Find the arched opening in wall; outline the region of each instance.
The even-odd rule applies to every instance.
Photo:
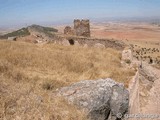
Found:
[[[69,39],[71,40],[67,40],[69,41],[70,45],[74,45],[75,43],[75,41],[73,39]]]

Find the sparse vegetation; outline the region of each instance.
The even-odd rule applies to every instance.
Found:
[[[35,119],[42,118],[46,120],[82,120],[86,120],[85,113],[74,106],[68,104],[61,98],[55,97],[55,90],[61,87],[66,86],[78,81],[87,79],[112,78],[119,82],[123,82],[127,86],[130,79],[130,76],[134,75],[134,71],[127,69],[122,67],[120,62],[121,60],[121,54],[117,51],[112,49],[108,49],[86,48],[74,46],[63,46],[51,44],[46,44],[42,46],[37,45],[28,43],[20,42],[5,41],[1,41],[0,44],[0,108],[0,117],[8,119],[12,118],[13,119],[17,117],[24,119]]]
[[[39,30],[37,31],[50,32],[58,32],[58,30],[54,28],[49,27],[45,27],[38,25],[33,25],[29,26],[29,27]]]
[[[54,33],[53,35],[54,32],[58,32],[58,30],[54,28],[49,27],[45,27],[38,25],[32,25],[28,27],[31,28],[31,29],[39,32],[45,34],[50,37],[54,37]]]
[[[131,46],[135,46],[133,48],[133,57],[140,61],[142,60],[143,61],[153,65],[154,67],[158,68],[160,67],[158,67],[160,63],[160,59],[157,57],[160,55],[159,51],[159,47],[158,43],[154,42],[151,42],[147,41],[149,42],[138,41],[140,42],[130,41],[133,45]]]
[[[30,35],[30,33],[28,29],[29,28],[34,29],[36,31],[44,33],[49,36],[53,36],[52,32],[58,32],[58,30],[54,28],[49,27],[45,27],[37,25],[31,25],[31,26],[17,30],[18,31],[14,31],[10,33],[0,36],[0,39],[7,39],[9,37],[20,37]]]
[[[0,39],[7,39],[9,37],[21,36],[25,36],[30,35],[30,34],[27,28],[22,28],[22,29],[9,33],[2,36],[0,36]]]

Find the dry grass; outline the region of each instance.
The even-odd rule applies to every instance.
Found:
[[[85,120],[86,118],[84,112],[78,110],[75,106],[69,105],[61,98],[55,98],[54,94],[54,90],[61,87],[66,86],[78,81],[87,79],[112,78],[117,81],[122,82],[127,86],[130,78],[130,76],[134,75],[134,71],[132,71],[122,67],[120,63],[121,58],[121,54],[117,51],[112,49],[105,49],[87,48],[72,46],[61,46],[52,44],[38,45],[28,43],[18,42],[0,41],[0,105],[0,117],[6,117],[6,119],[19,119],[23,120],[27,119],[44,120]]]

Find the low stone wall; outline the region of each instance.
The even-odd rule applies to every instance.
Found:
[[[57,36],[57,35],[51,40],[55,43],[61,44],[63,45],[75,45],[84,46],[93,47],[97,47],[97,46],[101,48],[113,48],[119,50],[123,50],[125,48],[125,44],[123,42],[115,40],[106,39],[102,39],[90,38],[82,37],[66,36]],[[74,44],[68,44],[69,42],[69,41],[73,41],[72,43]]]
[[[140,108],[139,95],[139,70],[138,70],[135,75],[132,79],[129,84],[129,88],[128,88],[130,96],[129,94],[129,114],[136,114],[140,112]],[[132,120],[134,119],[129,119]]]

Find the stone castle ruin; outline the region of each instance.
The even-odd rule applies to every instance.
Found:
[[[69,26],[66,26],[64,29],[64,34],[60,35],[55,35],[54,39],[51,40],[55,43],[56,43],[64,45],[75,45],[89,47],[107,48],[109,47],[114,48],[119,50],[123,50],[125,46],[126,45],[122,42],[115,40],[105,39],[93,38],[91,37],[90,24],[90,20],[83,20],[75,19],[73,23],[74,23],[74,27],[73,28]]]
[[[73,27],[69,26],[66,26],[64,30],[64,34],[59,32],[58,31],[57,29],[53,28],[45,27],[37,25],[33,25],[26,28],[25,28],[29,33],[30,34],[24,37],[20,35],[19,35],[20,37],[15,40],[19,41],[17,40],[22,40],[30,42],[39,43],[54,43],[64,45],[72,45],[88,47],[105,48],[114,48],[119,50],[123,50],[125,46],[126,45],[122,42],[117,40],[109,39],[105,39],[95,38],[91,37],[90,22],[90,20],[83,20],[75,19],[73,23],[74,23],[74,25]],[[12,40],[14,38],[8,38]]]
[[[64,30],[64,34],[67,35],[73,35],[77,36],[90,37],[90,21],[88,20],[81,20],[77,19],[75,20],[74,21],[74,26],[73,30],[70,26],[66,26]]]
[[[74,20],[74,26],[75,34],[78,36],[90,37],[90,21],[88,20],[80,20],[82,21],[78,20]]]
[[[64,30],[64,34],[67,35],[74,35],[74,31],[70,26],[66,26]]]

